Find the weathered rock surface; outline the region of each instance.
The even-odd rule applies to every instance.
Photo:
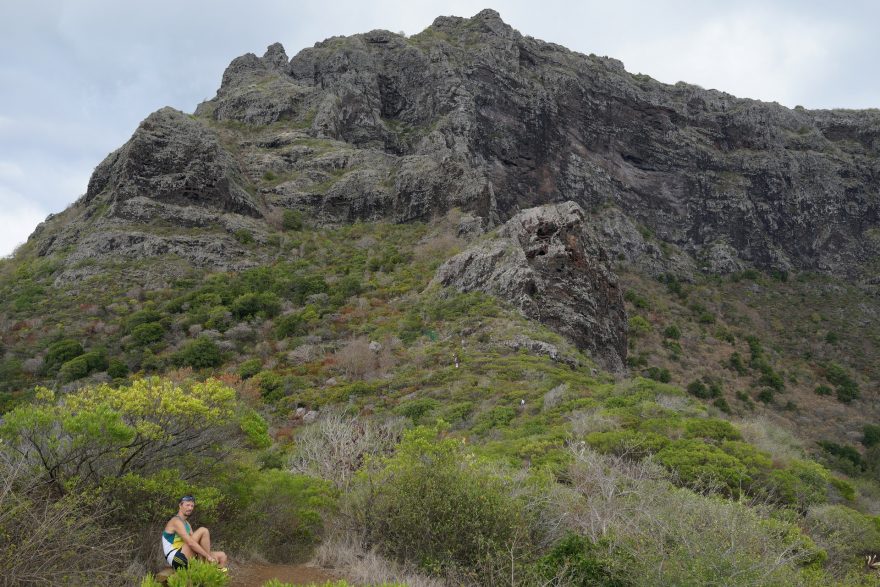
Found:
[[[690,254],[702,269],[715,272],[735,271],[744,262],[775,269],[806,268],[856,277],[863,276],[862,265],[880,254],[877,242],[863,237],[880,222],[880,111],[809,111],[743,99],[681,83],[671,86],[627,73],[617,60],[582,55],[522,35],[506,25],[494,11],[486,10],[471,18],[439,17],[429,29],[408,39],[386,31],[330,39],[297,54],[286,69],[279,64],[277,47],[260,59],[253,55],[234,61],[216,98],[200,108],[220,119],[255,121],[254,110],[262,110],[273,123],[288,116],[301,122],[312,135],[395,156],[384,168],[387,178],[413,166],[410,157],[429,157],[415,166],[418,172],[388,180],[384,189],[363,189],[372,179],[337,187],[332,197],[311,200],[328,216],[375,218],[376,213],[401,220],[428,216],[452,206],[462,206],[492,221],[505,220],[522,208],[570,199],[588,210],[613,205],[639,226]],[[245,106],[235,97],[247,90],[250,97]],[[284,99],[289,100],[286,110],[275,106]]]
[[[483,242],[447,261],[437,271],[434,282],[463,291],[479,290],[493,294],[510,302],[527,316],[540,321],[568,338],[579,347],[588,351],[606,368],[618,371],[623,368],[626,355],[626,322],[622,294],[605,252],[585,220],[585,212],[573,201],[524,210],[499,229],[496,237]]]
[[[147,197],[159,202],[176,205],[193,205],[220,212],[232,212],[253,216],[261,216],[260,210],[240,183],[241,174],[232,156],[221,147],[216,138],[203,124],[192,119],[187,115],[169,108],[163,108],[144,120],[132,137],[122,148],[108,156],[96,169],[90,181],[84,200],[85,205],[105,194],[101,202],[111,205],[111,216],[116,205],[137,197]]]
[[[812,111],[743,99],[681,83],[672,86],[626,72],[617,60],[580,54],[522,35],[504,23],[496,12],[487,9],[471,18],[441,17],[423,32],[408,38],[385,31],[327,39],[289,59],[280,44],[271,45],[262,57],[250,54],[234,59],[226,71],[216,97],[200,105],[194,117],[166,108],[148,116],[129,141],[96,168],[86,195],[70,210],[44,224],[32,237],[39,254],[65,256],[65,264],[101,257],[97,234],[149,232],[160,240],[175,239],[175,255],[222,269],[261,260],[258,254],[235,246],[232,233],[246,229],[258,243],[265,241],[274,208],[301,210],[313,223],[330,224],[383,218],[401,222],[427,219],[458,206],[473,219],[461,229],[470,235],[499,225],[525,208],[570,200],[582,206],[611,257],[648,273],[732,272],[749,265],[778,270],[816,270],[873,283],[880,246],[880,111]],[[197,228],[217,255],[204,255],[182,243],[180,237]],[[134,255],[163,255],[164,245],[127,248]]]

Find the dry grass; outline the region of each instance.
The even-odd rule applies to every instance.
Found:
[[[357,541],[347,537],[338,537],[324,541],[315,552],[314,561],[318,565],[341,571],[350,581],[360,584],[377,584],[385,582],[399,582],[411,587],[442,587],[447,584],[443,581],[420,574],[416,570],[383,557],[374,550],[365,550]]]

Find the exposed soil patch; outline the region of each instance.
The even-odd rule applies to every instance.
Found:
[[[280,565],[260,563],[244,563],[230,568],[230,587],[259,587],[269,580],[274,579],[296,585],[307,585],[311,583],[321,584],[327,581],[340,579],[339,575],[334,574],[323,569],[302,565]]]

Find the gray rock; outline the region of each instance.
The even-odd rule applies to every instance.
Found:
[[[173,259],[200,267],[234,271],[267,259],[228,237],[246,229],[259,245],[268,238],[262,215],[272,207],[299,209],[316,225],[382,219],[400,222],[428,219],[456,207],[467,213],[459,231],[470,239],[515,217],[520,210],[567,200],[578,204],[596,227],[595,237],[611,258],[649,274],[672,273],[686,277],[699,269],[720,274],[751,266],[779,270],[813,270],[866,281],[877,280],[869,262],[880,255],[880,239],[870,238],[880,225],[880,111],[791,109],[680,83],[671,86],[626,71],[618,60],[577,53],[521,34],[502,21],[498,13],[487,9],[471,18],[439,17],[427,30],[408,38],[383,30],[325,40],[289,59],[280,44],[271,45],[261,58],[249,53],[228,66],[216,96],[198,107],[193,117],[166,107],[147,117],[128,142],[96,168],[85,196],[67,211],[49,218],[31,236],[38,254],[66,256],[59,280],[83,279],[101,270],[87,263],[121,257],[168,259],[168,265],[138,272],[177,275]],[[275,181],[264,180],[268,171],[280,177]]]
[[[537,319],[568,338],[579,347],[590,352],[602,365],[611,370],[622,370],[626,354],[626,319],[621,292],[604,250],[585,220],[585,212],[573,201],[524,210],[498,230],[497,237],[480,243],[447,261],[437,271],[433,283],[463,291],[484,290],[510,302],[528,317]]]

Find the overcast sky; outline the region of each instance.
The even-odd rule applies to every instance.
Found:
[[[118,0],[0,0],[0,256],[10,254],[48,214],[61,211],[84,193],[92,170],[108,153],[122,145],[148,113],[167,105],[191,113],[200,101],[214,96],[227,63],[248,51],[261,55],[269,44],[280,40],[291,57],[304,48],[333,35],[348,35],[381,28],[410,35],[427,28],[437,15],[472,16],[484,8],[495,8],[506,22],[525,34],[584,52],[622,59],[627,70],[670,83],[681,80],[751,98],[813,108],[880,108],[880,34],[880,4],[867,0],[853,2],[763,1],[586,0],[472,1],[334,1],[228,0],[125,2]]]

